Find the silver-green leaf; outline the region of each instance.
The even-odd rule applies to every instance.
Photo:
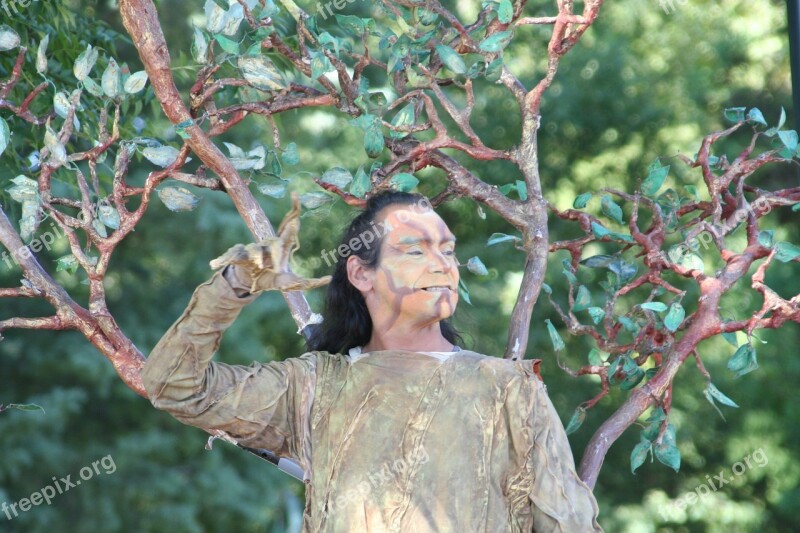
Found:
[[[161,146],[159,147],[148,147],[142,150],[142,155],[152,163],[163,168],[167,167],[175,162],[179,154],[179,150],[171,146]]]
[[[73,72],[76,78],[80,81],[85,81],[95,64],[98,58],[98,52],[91,45],[87,45],[87,49],[78,56],[73,65]]]
[[[286,85],[283,75],[276,67],[271,60],[264,56],[247,57],[241,56],[238,60],[238,66],[244,78],[256,88],[267,91],[275,91],[282,90]]]
[[[158,190],[158,194],[159,198],[169,210],[176,212],[191,211],[198,205],[200,198],[184,187],[166,187]]]
[[[148,77],[146,71],[138,71],[138,72],[131,74],[125,82],[124,87],[125,92],[129,94],[135,94],[143,90],[146,84]]]
[[[20,38],[16,31],[4,24],[0,26],[0,51],[8,51],[17,48],[20,44]]]

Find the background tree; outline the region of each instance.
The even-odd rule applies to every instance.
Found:
[[[731,115],[739,130],[753,126],[764,132],[752,150],[737,162],[750,139],[710,136],[695,158],[702,131],[717,129],[722,107],[786,93],[785,75],[776,74],[782,48],[753,21],[756,13],[780,16],[771,4],[702,12],[687,5],[670,16],[703,20],[695,35],[676,35],[652,52],[664,14],[652,7],[611,6],[606,28],[601,17],[584,37],[601,3],[574,12],[568,2],[556,8],[500,3],[415,6],[388,4],[391,16],[368,4],[350,6],[357,18],[320,14],[308,20],[292,2],[205,4],[206,24],[193,31],[183,18],[200,6],[160,9],[161,26],[152,5],[123,1],[119,8],[154,89],[135,92],[144,75],[128,76],[123,62],[139,64],[132,48],[116,52],[114,33],[60,7],[33,6],[25,22],[15,19],[13,31],[31,50],[9,58],[1,106],[14,134],[3,160],[35,182],[14,181],[6,207],[20,229],[6,224],[1,240],[9,251],[22,251],[20,237],[46,242],[43,235],[66,233],[39,257],[61,258],[54,279],[31,259],[18,261],[29,283],[2,293],[12,297],[3,326],[77,329],[111,359],[124,381],[137,390],[141,354],[135,346],[151,346],[184,305],[192,286],[209,274],[199,256],[210,258],[233,242],[244,240],[240,219],[258,239],[271,229],[248,185],[277,219],[286,187],[303,192],[309,218],[340,220],[344,210],[318,184],[354,205],[371,189],[417,186],[443,204],[442,209],[459,237],[474,229],[480,238],[463,246],[464,257],[479,253],[489,234],[520,232],[494,238],[520,247],[520,256],[492,257],[489,280],[470,284],[471,299],[507,310],[509,318],[473,309],[478,352],[500,353],[499,331],[509,331],[504,352],[510,357],[551,351],[544,328],[534,322],[539,338],[528,339],[531,311],[544,278],[547,241],[564,276],[549,276],[563,321],[607,352],[584,358],[591,346],[576,338],[563,362],[609,387],[613,401],[600,403],[579,436],[623,405],[596,434],[607,443],[584,454],[584,475],[593,482],[608,445],[658,400],[668,415],[629,443],[638,458],[653,445],[658,457],[673,465],[678,448],[671,445],[669,422],[680,429],[681,455],[698,477],[635,478],[609,474],[606,490],[598,490],[601,506],[627,501],[659,508],[661,522],[713,522],[705,501],[685,511],[668,505],[663,492],[637,493],[635,486],[667,488],[675,497],[717,470],[702,468],[706,448],[727,466],[758,446],[738,452],[693,429],[682,413],[706,408],[693,402],[708,385],[687,379],[671,402],[667,395],[678,367],[714,330],[772,326],[796,318],[796,284],[787,283],[794,251],[788,218],[796,200],[785,165],[750,176],[761,165],[792,157],[797,139],[777,121],[779,106],[768,101],[761,116],[751,111]],[[128,490],[133,508],[149,511],[136,519],[114,507],[119,523],[153,527],[174,519],[188,529],[212,526],[218,518],[185,503],[186,487],[206,477],[186,474]],[[58,429],[53,417],[80,416],[83,438],[98,447],[116,418],[108,413],[90,424],[85,416],[112,387],[107,367],[90,365],[86,354],[68,371],[92,392],[42,400],[51,432]],[[299,339],[276,339],[282,320],[254,333],[244,316],[222,347],[245,358],[298,354]],[[0,344],[19,389],[7,402],[58,389],[40,387],[42,370],[29,360],[36,344],[16,331]],[[226,491],[218,512],[242,514],[250,524],[273,520],[256,509],[297,508],[297,499],[274,489],[280,482],[270,478],[268,505],[253,503],[262,496]],[[780,523],[788,489],[777,488],[738,507],[737,524]],[[149,430],[150,440],[130,429],[131,458],[174,452],[174,425],[165,420],[166,433]],[[592,394],[570,392],[557,373],[545,374],[555,401],[569,410]],[[339,228],[306,226],[306,247],[313,250],[332,246]],[[671,252],[697,226],[697,237],[725,231],[696,254]],[[685,75],[662,79],[688,42],[698,46]],[[716,384],[735,398],[722,375],[726,356],[702,353]],[[729,314],[717,317],[715,301],[727,286],[701,292],[715,279],[741,283],[725,296]],[[598,181],[617,190],[598,194],[585,212],[568,208],[577,194],[598,189]],[[174,210],[203,199],[196,213],[169,216],[150,198],[158,186],[159,196]],[[790,429],[771,428],[770,468],[787,457],[779,436]],[[170,50],[192,50],[192,58],[178,56],[170,72],[166,45],[159,43],[160,26],[171,29]],[[55,40],[44,51],[50,83],[40,83],[37,47],[46,33]],[[312,319],[302,297],[288,301],[299,327]],[[272,295],[261,298],[253,315],[261,316],[284,307]],[[741,334],[735,339],[745,371],[755,358]],[[581,37],[592,41],[571,51],[560,77],[554,77],[561,56]],[[74,62],[90,43],[103,52],[82,80],[91,52]],[[37,510],[14,524],[44,524],[48,514]],[[693,155],[660,162],[647,172],[650,160],[680,150]],[[12,441],[24,456],[9,464],[22,465],[41,455]],[[325,268],[318,258],[307,258],[296,266],[307,272]],[[3,424],[40,424],[15,414],[4,414]],[[607,91],[593,90],[599,71],[612,78]],[[724,35],[707,30],[728,17],[733,31]],[[5,433],[32,442],[42,438],[30,429]],[[694,80],[703,72],[730,72],[730,79]],[[602,520],[608,528],[625,521],[624,509]],[[679,94],[684,86],[694,92],[674,103],[658,96]],[[555,177],[542,198],[538,175]],[[729,217],[742,212],[751,216],[737,229]],[[41,147],[39,169],[28,158],[32,147]],[[776,233],[758,233],[759,217],[770,211],[765,227]],[[670,185],[660,184],[667,163],[674,167]],[[226,190],[242,218],[231,211],[219,189]],[[722,345],[713,340],[698,347],[721,353]],[[550,105],[552,119],[540,121],[541,106]],[[549,240],[545,220],[548,207],[554,214]],[[184,248],[188,227],[200,237]],[[41,129],[49,115],[54,130],[45,137]],[[768,483],[764,468],[747,473]],[[750,284],[769,305],[747,295]],[[746,56],[754,49],[765,50],[756,62]],[[741,87],[742,95],[724,94],[727,86]],[[763,210],[744,207],[766,197]],[[214,143],[230,142],[227,158]],[[81,348],[86,340],[59,333]],[[85,463],[85,448],[70,464]],[[765,114],[775,131],[759,123]]]

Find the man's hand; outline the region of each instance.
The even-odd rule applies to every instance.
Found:
[[[246,245],[236,244],[221,256],[211,261],[210,266],[215,270],[229,266],[233,271],[227,279],[233,278],[245,287],[249,287],[249,292],[254,294],[267,290],[291,291],[318,288],[331,282],[331,275],[320,278],[305,279],[289,272],[289,262],[293,253],[299,248],[298,236],[300,225],[299,219],[300,211],[300,203],[297,194],[293,192],[292,197],[293,207],[280,224],[277,237],[269,237],[260,242]]]

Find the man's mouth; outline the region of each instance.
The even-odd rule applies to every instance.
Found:
[[[451,287],[444,285],[438,285],[440,286],[435,286],[427,287],[420,289],[429,292],[440,292],[451,291],[452,289]]]

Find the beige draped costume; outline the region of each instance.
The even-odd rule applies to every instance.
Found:
[[[151,352],[142,375],[152,403],[187,424],[224,433],[244,446],[267,449],[298,462],[305,471],[306,497],[303,532],[498,532],[601,531],[596,521],[598,508],[590,489],[578,478],[564,429],[530,360],[511,361],[463,350],[444,358],[408,351],[378,351],[355,356],[313,351],[285,361],[236,366],[211,361],[223,333],[253,296],[239,299],[223,276],[219,273],[196,289],[186,310]]]

